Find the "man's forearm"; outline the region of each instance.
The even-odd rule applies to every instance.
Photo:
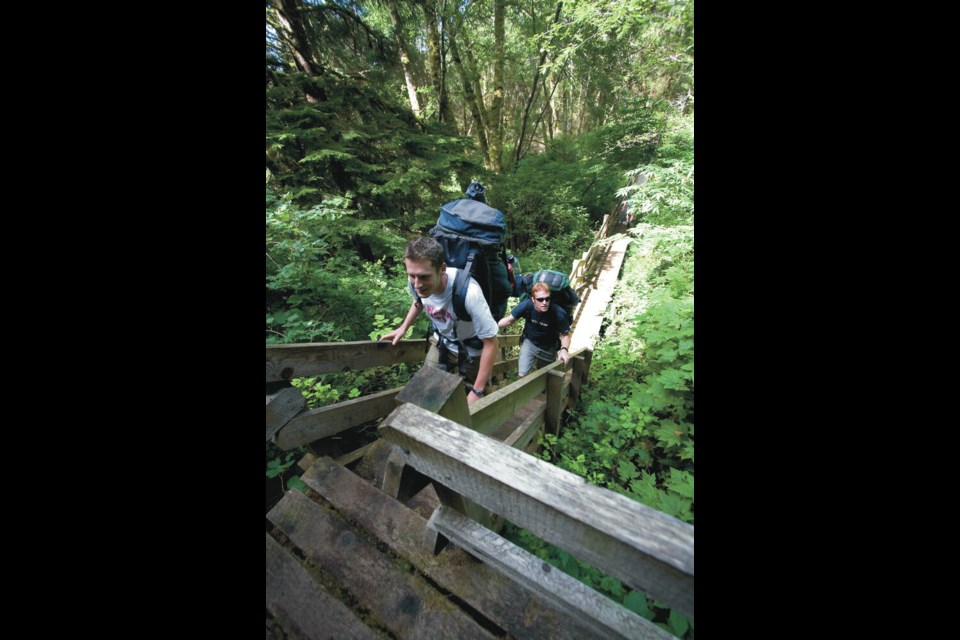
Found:
[[[400,328],[402,329],[404,334],[413,323],[423,307],[415,301],[412,304]]]
[[[478,389],[483,390],[492,371],[498,347],[498,339],[495,337],[492,338],[482,339],[483,347],[478,368],[477,378],[473,383],[473,387]]]

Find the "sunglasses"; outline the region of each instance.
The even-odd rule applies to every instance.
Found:
[[[538,297],[534,299],[539,302],[548,302],[550,301],[550,297]]]

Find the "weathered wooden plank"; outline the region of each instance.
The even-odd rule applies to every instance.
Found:
[[[435,556],[423,544],[427,520],[328,458],[321,458],[301,477],[308,486],[319,493],[347,518],[361,526],[410,562],[439,585],[448,590],[515,637],[532,640],[584,640],[601,638],[568,612],[555,607],[485,564],[480,563],[458,548],[448,547]]]
[[[306,471],[315,461],[317,457],[314,453],[308,452],[297,462],[297,466],[303,471]]]
[[[505,441],[510,435],[514,433],[520,424],[524,422],[536,408],[538,408],[543,404],[542,397],[538,397],[533,400],[507,419],[498,427],[493,431],[486,435],[500,441]]]
[[[291,387],[286,387],[273,394],[266,395],[266,441],[269,441],[274,434],[306,406],[306,400],[299,388]]]
[[[498,346],[502,348],[509,347],[514,347],[520,344],[520,334],[503,334],[498,336]]]
[[[554,370],[549,372],[546,383],[546,418],[547,428],[551,430],[554,435],[559,435],[559,422],[563,406],[563,399],[562,392],[564,377],[563,373],[559,371]]]
[[[694,618],[694,541],[693,526],[612,491],[589,484],[582,478],[408,403],[399,407],[379,426],[382,437],[402,448],[410,465],[484,507],[499,514],[612,576],[672,607],[690,618]]]
[[[355,597],[363,607],[374,613],[391,632],[401,638],[472,638],[490,640],[494,637],[419,576],[404,570],[388,556],[384,554],[328,511],[298,491],[290,491],[266,516],[308,557],[339,581],[345,590]]]
[[[593,353],[592,349],[586,348],[586,347],[577,352],[580,355],[584,358],[584,367],[581,373],[581,384],[586,385],[589,378],[589,372]]]
[[[560,364],[557,362],[517,380],[472,404],[470,408],[473,429],[480,433],[487,434],[494,432],[503,422],[534,398],[545,390],[547,373]]]
[[[532,439],[539,429],[545,426],[546,412],[546,403],[540,403],[538,407],[532,411],[530,415],[503,441],[505,444],[514,448],[523,450]]]
[[[420,492],[426,485],[431,483],[431,479],[412,468],[406,466],[405,458],[398,448],[393,447],[385,461],[381,490],[387,495],[404,504],[416,494]],[[454,506],[460,510],[461,503]]]
[[[434,529],[459,546],[532,591],[561,608],[572,608],[599,634],[622,639],[676,640],[674,636],[575,579],[462,514],[441,505],[436,508],[428,522],[428,528]]]
[[[374,640],[380,636],[362,622],[348,607],[328,593],[326,589],[316,582],[299,562],[282,548],[270,535],[266,533],[266,608],[289,634],[296,638],[327,640],[331,638],[349,638],[359,640]]]
[[[507,372],[514,372],[518,371],[518,358],[513,358],[511,359],[505,360],[495,363],[492,371],[492,375],[497,376],[501,375]]]
[[[435,367],[423,367],[413,375],[402,390],[396,397],[396,403],[412,403],[426,410],[443,416],[465,426],[470,426],[471,421],[463,382],[459,375],[443,371]]]
[[[401,340],[394,348],[389,341],[368,341],[271,345],[266,345],[266,381],[287,380],[296,377],[314,376],[327,373],[355,370],[400,363],[422,361],[425,356],[427,343],[425,339]]]
[[[568,396],[568,408],[574,408],[579,397],[582,386],[582,379],[584,374],[584,370],[586,365],[585,355],[571,356],[572,369],[573,373],[571,380],[571,387]]]
[[[396,405],[395,399],[403,387],[392,389],[304,412],[288,422],[275,436],[275,442],[279,448],[287,450],[336,434],[344,430],[387,415]]]

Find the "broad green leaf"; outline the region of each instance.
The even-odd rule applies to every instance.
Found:
[[[672,627],[674,634],[678,637],[682,637],[686,632],[689,627],[689,623],[686,617],[672,609],[669,614],[668,623],[670,627]]]
[[[618,467],[618,473],[620,478],[624,480],[631,480],[637,477],[640,474],[634,464],[627,460],[620,460]]]
[[[632,591],[624,597],[623,604],[626,608],[646,619],[652,620],[654,616],[654,612],[649,609],[646,597],[641,591]]]

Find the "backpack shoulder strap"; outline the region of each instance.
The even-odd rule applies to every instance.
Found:
[[[454,282],[453,301],[454,311],[458,320],[463,320],[468,322],[472,322],[472,317],[467,311],[465,305],[465,299],[470,279],[470,269],[472,268],[475,257],[475,252],[471,252],[465,267],[458,270]]]
[[[417,306],[421,309],[423,308],[423,302],[422,298],[420,298],[418,294],[414,288],[412,283],[408,281],[408,288],[411,294],[416,302]]]

